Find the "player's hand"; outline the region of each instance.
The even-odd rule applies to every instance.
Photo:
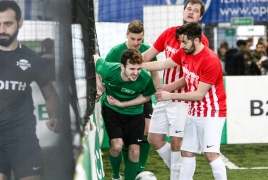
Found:
[[[122,108],[122,103],[116,99],[111,96],[107,96],[107,100],[110,105],[120,107],[118,108]]]
[[[169,84],[165,84],[161,86],[161,90],[164,91],[171,92],[172,90],[170,85]]]
[[[103,92],[101,91],[97,88],[96,98],[96,102],[100,102],[98,101],[100,100],[102,95],[103,95]]]
[[[46,124],[49,130],[54,132],[55,133],[59,133],[61,128],[60,123],[61,123],[59,118],[51,118],[50,120],[46,122]]]
[[[158,90],[155,95],[158,102],[171,100],[171,93],[166,91]]]
[[[98,87],[97,90],[97,91],[106,92],[106,87],[103,85],[102,85]]]

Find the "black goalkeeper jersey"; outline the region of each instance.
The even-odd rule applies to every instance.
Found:
[[[32,90],[30,84],[34,81],[41,87],[45,86],[49,82],[48,78],[44,76],[46,68],[39,55],[25,46],[20,43],[15,50],[11,51],[4,51],[0,50],[0,133],[4,132],[13,128],[22,127],[20,126],[36,125],[36,119],[33,113],[34,109],[33,101],[32,96]]]

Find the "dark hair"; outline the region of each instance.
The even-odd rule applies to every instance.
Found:
[[[247,42],[250,42],[248,43],[253,42],[253,37],[249,37],[247,40]]]
[[[245,40],[240,40],[242,39],[238,40],[236,44],[238,46],[236,47],[246,46],[247,45],[247,41]]]
[[[229,46],[227,42],[225,41],[224,41],[220,43],[220,48],[226,48],[228,51],[229,47]]]
[[[134,49],[128,49],[124,51],[123,52],[121,56],[121,62],[124,66],[125,68],[128,60],[129,60],[129,63],[134,65],[137,64],[142,64],[142,57],[139,51]]]
[[[4,0],[6,1],[0,1],[0,12],[3,12],[9,9],[11,9],[15,12],[16,16],[15,17],[18,23],[21,18],[21,10],[17,3],[14,1],[8,1]]]
[[[264,43],[265,39],[262,37],[261,36],[258,40],[258,43]]]
[[[189,22],[191,23],[187,23],[183,25],[176,30],[176,34],[175,37],[178,42],[179,38],[179,35],[182,35],[183,34],[187,36],[187,38],[193,41],[195,38],[199,38],[201,42],[202,30],[201,25],[197,22]]]
[[[200,4],[201,5],[200,14],[202,17],[204,15],[205,11],[205,7],[204,3],[200,0],[189,0],[185,2],[184,7],[184,11],[189,3],[192,4]]]
[[[263,43],[259,42],[256,44],[256,48],[258,45],[263,45],[261,46],[265,47]]]
[[[134,33],[138,34],[144,32],[144,28],[143,23],[139,20],[134,20],[130,22],[127,29],[127,33]]]
[[[46,49],[46,53],[52,53],[54,44],[54,41],[52,39],[48,38],[44,39],[41,43],[45,48]]]

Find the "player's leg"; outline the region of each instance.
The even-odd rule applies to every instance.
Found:
[[[109,152],[109,158],[112,170],[112,178],[115,179],[120,179],[120,167],[122,159],[121,151],[123,144],[123,140],[120,138],[115,138],[110,140],[110,144],[111,146]]]
[[[185,123],[188,115],[189,105],[183,102],[174,102],[170,101],[167,105],[166,111],[168,120],[170,125],[169,130],[171,149],[171,163],[170,168],[171,166],[170,176],[170,180],[175,180],[179,179],[180,170],[182,165],[182,160],[181,153],[180,151],[183,138],[184,130]]]
[[[109,158],[112,170],[112,178],[115,179],[120,179],[120,167],[122,159],[122,155],[121,152],[123,144],[123,124],[120,118],[121,118],[120,114],[106,106],[107,105],[103,105],[102,108],[102,116],[104,120],[107,133],[110,140]]]
[[[151,118],[153,111],[152,106],[152,102],[151,100],[145,103],[144,102],[144,107],[145,123],[144,134],[143,138],[143,142],[140,148],[139,168],[137,173],[142,172],[143,172],[146,166],[146,165],[149,155],[151,147],[151,146],[148,142],[148,132]]]
[[[182,137],[170,136],[171,152],[170,171],[170,180],[177,180],[179,179],[179,175],[182,164],[182,158],[180,150],[181,148],[182,141]]]
[[[4,151],[4,141],[0,140],[0,180],[7,180],[9,176],[10,179],[11,168],[10,168],[7,156]]]
[[[129,156],[128,160],[126,164],[125,173],[125,180],[135,180],[139,166],[140,147],[140,145],[134,144],[133,144],[129,146]]]
[[[21,127],[17,129],[13,130],[12,134],[10,137],[10,143],[6,149],[7,156],[9,160],[11,169],[13,170],[16,179],[25,180],[42,180],[43,178],[43,165],[42,154],[41,149],[39,145],[39,141],[36,135],[36,130],[34,126],[32,126],[32,127],[28,125],[27,127]]]
[[[125,122],[124,127],[125,132],[124,135],[124,140],[125,146],[129,148],[129,155],[128,160],[126,164],[125,171],[125,180],[135,180],[135,179],[139,165],[140,147],[142,143],[142,141],[144,130],[145,123],[144,120],[144,114],[142,113],[143,114],[133,115],[124,115]]]
[[[128,160],[128,153],[129,149],[124,145],[123,145],[121,153],[123,155],[120,155],[124,158],[123,159],[125,165],[125,167]]]
[[[182,143],[181,149],[182,161],[182,167],[180,171],[180,178],[178,179],[187,180],[185,179],[189,180],[192,179],[195,171],[196,166],[196,162],[195,153],[199,153],[200,151],[200,146],[198,136],[198,130],[194,120],[191,116],[188,116],[186,122],[184,130],[183,142]]]
[[[201,146],[206,158],[210,165],[212,170],[213,174],[215,180],[227,180],[226,168],[224,163],[219,155],[220,151],[220,144],[223,126],[225,121],[225,117],[215,117],[211,118],[205,118],[200,120],[200,124],[202,123],[204,127],[204,131],[203,140],[204,144],[202,143],[201,142]]]
[[[157,152],[163,160],[168,167],[170,168],[170,159],[171,153],[169,141],[168,143],[165,138],[168,133],[169,125],[169,124],[166,113],[166,106],[168,102],[158,102],[155,107],[152,116],[150,124],[149,129],[148,141]]]

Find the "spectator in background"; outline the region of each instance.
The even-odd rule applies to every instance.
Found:
[[[258,42],[256,45],[256,47],[254,51],[252,52],[252,56],[255,63],[259,64],[260,59],[264,56],[266,56],[266,53],[264,44],[262,42]]]
[[[220,46],[217,53],[218,53],[218,56],[221,62],[223,73],[224,76],[226,74],[225,69],[225,55],[229,48],[229,46],[227,42],[226,41],[222,41],[224,42],[221,42]]]
[[[261,37],[258,39],[258,43],[256,44],[260,43],[264,45],[264,50],[266,53],[267,55],[268,53],[268,48],[266,40],[262,37]]]
[[[245,76],[246,75],[261,75],[261,70],[258,64],[254,62],[254,60],[250,50],[247,51],[246,52],[245,50],[244,55],[246,66]]]
[[[236,44],[237,46],[236,48],[230,49],[226,52],[225,61],[225,70],[228,76],[229,75],[245,75],[245,72],[246,68],[245,63],[244,52],[248,50],[247,43],[247,41],[245,40],[238,40]]]
[[[48,38],[44,39],[41,43],[41,52],[39,52],[39,54],[42,58],[53,59],[54,59],[54,42],[51,38]]]
[[[54,41],[48,37],[41,42],[41,52],[38,53],[41,57],[43,59],[44,67],[46,67],[47,71],[46,72],[51,80],[55,80],[55,63],[54,46]]]
[[[254,38],[250,37],[247,39],[247,44],[249,50],[252,45],[253,47],[253,39]]]

